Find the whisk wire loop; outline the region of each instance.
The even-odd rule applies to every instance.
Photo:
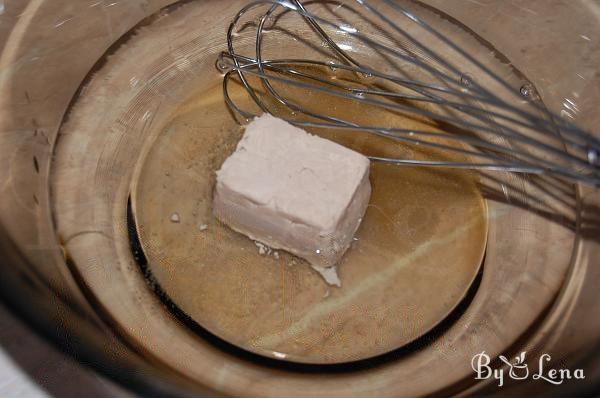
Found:
[[[241,84],[260,112],[273,114],[299,126],[373,134],[409,144],[425,146],[466,156],[466,161],[431,161],[370,156],[371,161],[407,166],[445,167],[552,175],[593,185],[600,185],[600,170],[598,159],[600,140],[577,126],[549,113],[540,101],[527,98],[479,59],[399,1],[391,0],[370,1],[364,0],[339,1],[257,0],[241,9],[230,24],[227,34],[227,49],[220,58],[230,66],[224,75],[223,86],[225,101],[232,111],[246,119],[257,116],[256,111],[243,110],[229,95],[231,81],[235,79]],[[294,88],[307,93],[330,96],[359,103],[367,109],[372,107],[424,118],[458,128],[458,132],[427,131],[366,125],[339,117],[322,109],[315,110],[287,94],[287,88]],[[278,21],[290,14],[300,17],[321,43],[314,58],[266,57],[264,41],[267,33],[277,36],[279,46],[286,46],[286,40],[305,41],[311,46],[308,38],[299,40],[290,32],[276,26]],[[255,28],[254,54],[246,55],[236,52],[235,36],[249,26]],[[371,54],[374,58],[349,55],[350,46],[335,39],[339,36],[351,39]],[[377,34],[365,33],[361,27],[343,17],[342,11],[351,13],[374,26]],[[329,70],[339,71],[356,78],[333,79],[321,72]],[[471,71],[477,71],[478,79],[466,78],[457,64],[469,65]],[[318,5],[325,7],[332,18],[312,11]],[[257,11],[260,15],[250,23],[241,24],[245,17]],[[497,91],[509,92],[513,97],[500,95]],[[374,59],[386,61],[385,69]],[[408,73],[418,71],[418,79]],[[372,83],[365,83],[363,77],[368,77]],[[268,21],[274,21],[273,26],[267,27]]]

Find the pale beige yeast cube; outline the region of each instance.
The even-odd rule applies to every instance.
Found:
[[[347,250],[362,220],[370,198],[369,161],[365,156],[331,141],[309,134],[303,130],[270,115],[264,115],[252,121],[248,126],[234,153],[226,160],[217,174],[217,182],[214,197],[214,215],[233,229],[275,249],[285,250],[305,259],[315,266],[326,267],[335,265]]]

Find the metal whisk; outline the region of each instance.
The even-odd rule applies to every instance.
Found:
[[[390,0],[316,1],[311,2],[260,0],[249,4],[236,15],[229,28],[227,36],[228,50],[220,55],[217,66],[224,74],[223,88],[226,102],[234,113],[246,119],[267,111],[298,126],[373,134],[412,145],[419,145],[459,154],[464,161],[402,159],[371,156],[371,160],[409,166],[466,168],[552,175],[593,185],[600,185],[600,168],[598,158],[600,142],[596,137],[546,110],[533,85],[520,76],[506,65],[502,74],[495,70],[486,59],[473,53],[471,42],[460,43],[452,39],[452,30],[433,28],[440,16],[425,17],[414,11],[414,3]],[[298,99],[316,95],[359,102],[367,112],[374,107],[429,120],[455,127],[452,131],[434,131],[365,124],[339,117],[324,109],[315,109]],[[241,84],[255,105],[255,109],[243,109],[233,98],[230,91],[233,79]],[[310,55],[297,58],[290,56],[268,58],[265,53],[267,40],[279,47],[278,54],[304,46]],[[300,18],[305,31],[295,31],[284,24],[290,18]],[[253,45],[249,55],[238,52],[236,40]],[[330,72],[342,73],[344,78],[329,78]],[[250,35],[242,35],[250,29]]]

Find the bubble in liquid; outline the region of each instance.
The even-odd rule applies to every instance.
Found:
[[[361,99],[363,99],[365,97],[365,93],[361,91],[358,91],[354,93],[355,97]]]
[[[225,74],[233,69],[231,64],[226,60],[224,54],[220,54],[218,57],[215,65],[217,70],[221,73]]]
[[[519,90],[520,94],[525,98],[530,99],[534,99],[538,96],[534,87],[531,83],[527,83],[523,85],[522,85]]]
[[[362,74],[362,78],[367,79],[367,80],[370,79],[374,78],[373,74],[369,72],[367,72]]]
[[[459,79],[461,85],[464,87],[468,88],[473,86],[474,82],[474,80],[472,76],[470,74],[466,73],[466,74],[461,75],[460,80]]]
[[[333,61],[328,61],[327,64],[328,64],[331,71],[335,73],[337,70],[336,63]]]

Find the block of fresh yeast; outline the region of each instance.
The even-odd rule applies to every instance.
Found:
[[[349,247],[365,213],[371,193],[369,178],[369,159],[363,155],[331,141],[310,134],[281,119],[266,114],[253,120],[248,126],[234,153],[225,161],[218,172],[213,207],[216,217],[235,230],[274,249],[285,250],[305,259],[318,268],[335,266]]]

